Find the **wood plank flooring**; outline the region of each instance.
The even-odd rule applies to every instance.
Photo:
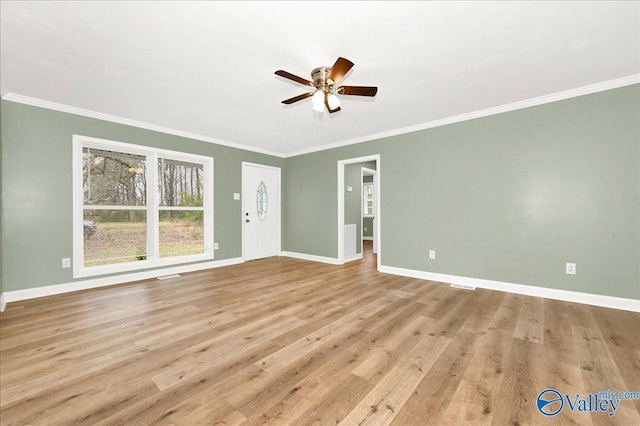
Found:
[[[444,284],[378,273],[368,244],[363,259],[340,267],[286,258],[271,258],[213,270],[190,273],[171,280],[151,280],[9,304],[0,317],[0,424],[124,424],[245,425],[262,424],[322,425],[569,424],[640,425],[640,400],[622,401],[613,417],[603,413],[573,412],[566,407],[555,417],[545,418],[536,408],[536,396],[547,387],[572,395],[607,391],[640,391],[640,314],[478,289],[474,291],[452,288]]]

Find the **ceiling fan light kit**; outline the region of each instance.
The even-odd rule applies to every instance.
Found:
[[[337,95],[352,95],[372,97],[376,95],[377,91],[377,87],[369,86],[344,86],[336,87],[339,81],[347,74],[354,64],[345,58],[339,57],[332,67],[317,67],[311,71],[312,82],[283,70],[279,70],[274,73],[277,75],[289,79],[303,85],[315,88],[315,91],[302,94],[292,98],[282,101],[283,104],[291,104],[307,98],[312,97],[312,107],[315,112],[323,112],[325,106],[330,114],[341,110],[341,105],[340,100]]]
[[[329,93],[328,98],[328,103],[329,107],[331,110],[335,110],[340,107],[340,101],[338,97],[333,93]]]
[[[312,100],[312,106],[314,111],[319,112],[323,112],[324,108],[324,94],[322,91],[318,90],[317,91],[313,93]]]

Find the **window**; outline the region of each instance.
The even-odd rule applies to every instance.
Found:
[[[266,185],[264,181],[261,181],[256,192],[256,202],[257,214],[260,220],[265,221],[268,209],[268,197]]]
[[[363,183],[363,216],[374,216],[374,184],[371,182],[367,183]]]
[[[213,259],[213,162],[212,158],[74,135],[74,276],[78,277],[125,271],[202,260]]]

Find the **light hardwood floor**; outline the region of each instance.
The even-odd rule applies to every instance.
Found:
[[[640,424],[640,400],[622,402],[613,417],[603,413],[571,412],[566,406],[557,417],[546,418],[536,410],[536,396],[546,387],[570,394],[640,390],[640,314],[478,289],[474,291],[454,289],[444,284],[376,273],[373,254],[366,253],[364,259],[341,267],[285,258],[264,259],[240,265],[186,274],[179,278],[161,281],[152,280],[10,304],[0,316],[0,424],[295,424],[357,425],[406,424]]]

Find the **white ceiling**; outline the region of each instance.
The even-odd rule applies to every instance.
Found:
[[[481,110],[640,74],[640,2],[161,2],[1,2],[1,78],[3,98],[32,102],[36,99],[108,115],[209,140],[252,147],[259,151],[288,155],[357,140]],[[305,92],[305,87],[273,75],[280,68],[310,80],[310,70],[321,65],[331,66],[340,55],[356,64],[342,82],[348,85],[374,85],[380,88],[374,99],[342,95],[342,111],[317,119],[312,112],[310,98],[287,107],[279,102]]]

